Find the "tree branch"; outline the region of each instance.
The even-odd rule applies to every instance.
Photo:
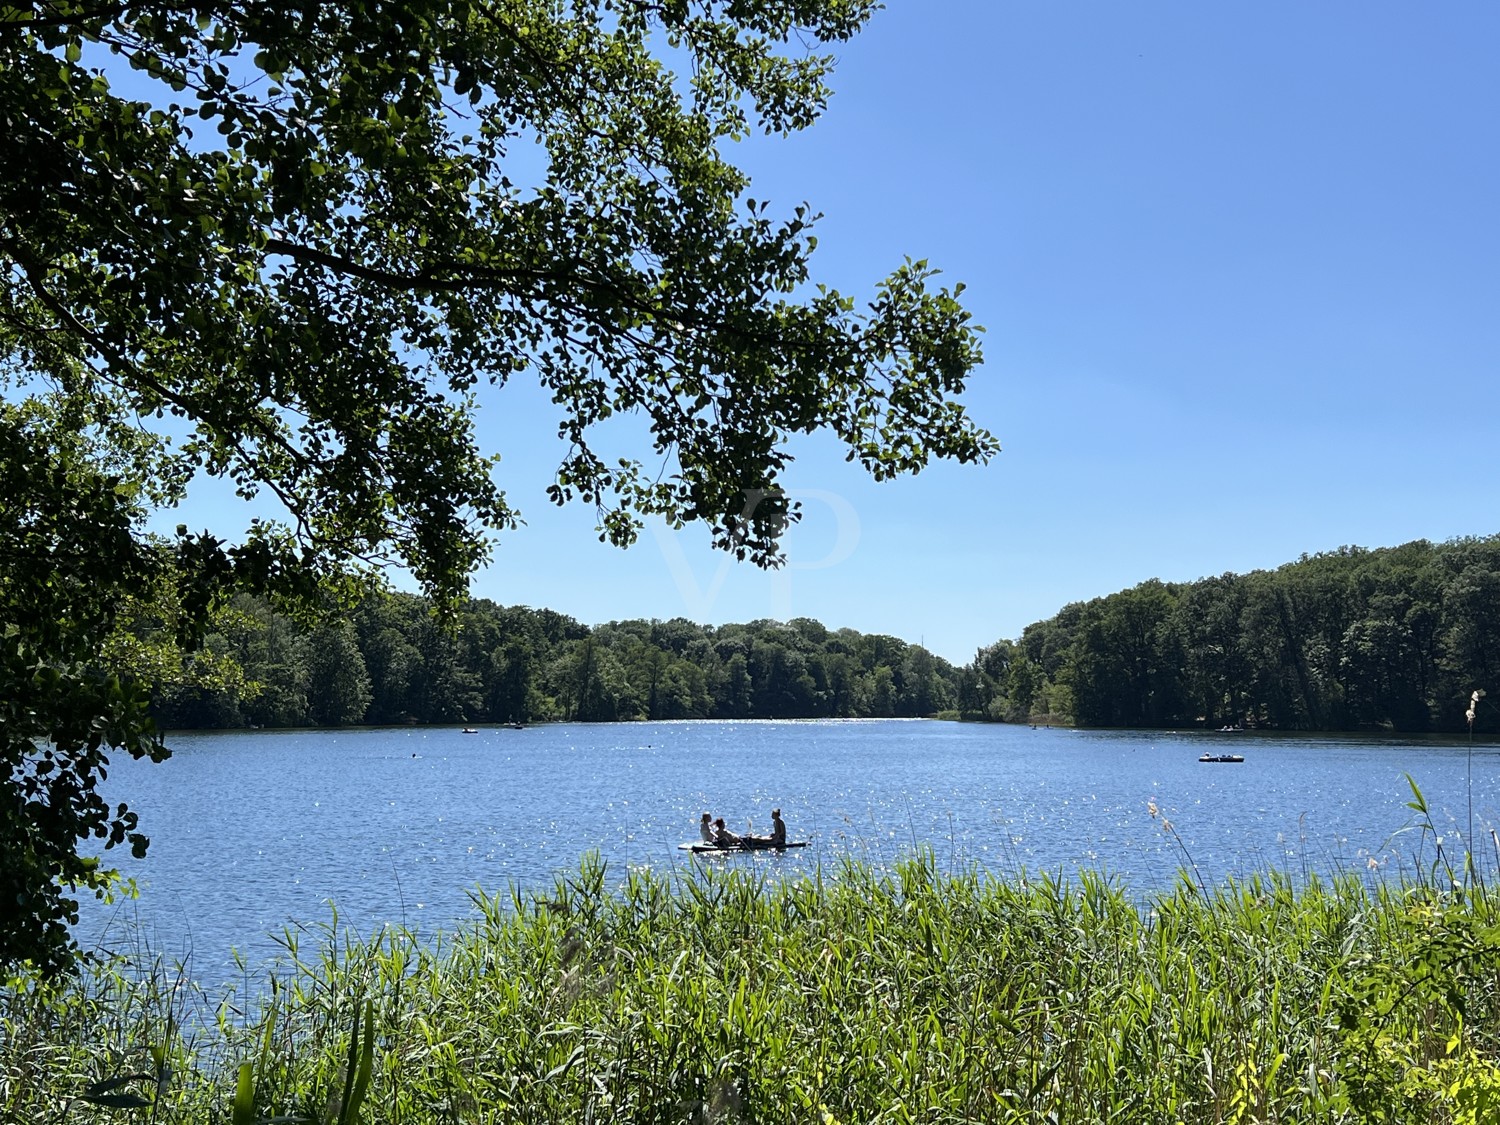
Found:
[[[131,10],[132,5],[127,3],[92,9],[82,10],[49,16],[33,15],[28,14],[20,18],[0,19],[0,28],[66,27],[97,19],[106,21],[120,17]],[[46,11],[49,5],[41,5],[42,10]]]
[[[123,374],[106,376],[118,385],[134,384],[150,391],[194,420],[203,421],[204,417],[191,398],[177,393],[99,337],[97,333],[81,322],[46,286],[42,265],[11,239],[0,243],[21,268],[31,290],[40,303],[57,317],[61,325],[92,349],[108,367]],[[285,454],[302,473],[312,469],[312,460],[262,420],[251,415],[247,419],[250,427],[258,431],[262,439]],[[302,505],[275,481],[264,480],[291,514],[302,524]],[[247,463],[254,459],[233,440],[237,452]]]

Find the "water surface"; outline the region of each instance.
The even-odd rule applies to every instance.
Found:
[[[1457,742],[1159,732],[1097,732],[899,720],[814,722],[694,722],[539,726],[522,730],[434,728],[184,734],[169,738],[174,757],[160,765],[117,760],[104,794],[135,806],[152,843],[147,860],[109,855],[142,889],[136,903],[86,909],[79,935],[110,948],[142,937],[168,958],[188,957],[205,980],[223,979],[234,947],[255,964],[278,951],[273,935],[286,927],[338,918],[363,933],[397,922],[428,933],[468,917],[472,890],[545,889],[593,850],[619,873],[629,866],[672,869],[704,862],[742,864],[773,877],[833,867],[845,853],[882,864],[927,847],[943,866],[979,865],[998,874],[1101,872],[1143,895],[1172,883],[1187,866],[1207,882],[1274,869],[1302,877],[1351,869],[1386,875],[1432,861],[1434,840],[1414,832],[1407,773],[1423,788],[1444,847],[1459,855],[1468,824],[1470,764],[1475,834],[1483,842],[1500,816],[1500,749]],[[812,845],[783,854],[692,860],[675,845],[693,837],[702,811],[724,816],[731,828],[765,831],[778,804],[793,836]],[[1242,752],[1243,765],[1200,764],[1201,752]]]

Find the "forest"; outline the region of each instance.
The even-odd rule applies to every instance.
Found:
[[[351,610],[307,626],[275,612],[266,600],[242,596],[207,643],[207,654],[237,674],[157,690],[153,712],[165,728],[715,718],[941,717],[1102,727],[1189,728],[1239,724],[1266,729],[1461,732],[1472,690],[1500,688],[1500,540],[1499,536],[1375,549],[1351,547],[1304,557],[1276,569],[1175,583],[1152,580],[1114,594],[1066,606],[1053,618],[1027,626],[1019,640],[997,640],[962,667],[892,636],[830,628],[808,618],[706,627],[685,619],[620,621],[592,627],[550,610],[467,601],[453,630],[442,626],[423,597],[372,591]],[[1500,716],[1486,699],[1476,719],[1476,730],[1494,729]]]
[[[953,709],[958,674],[950,663],[894,637],[828,629],[810,618],[702,627],[684,619],[620,621],[591,628],[552,610],[501,606],[482,598],[463,603],[454,629],[440,622],[425,599],[405,593],[375,592],[362,599],[349,614],[331,614],[309,628],[273,611],[264,599],[238,598],[223,629],[208,638],[208,657],[236,674],[157,691],[154,703],[157,722],[168,729],[367,724],[570,721],[714,718],[915,717]]]
[[[1002,642],[978,653],[979,685],[998,687],[989,707],[997,717],[1038,710],[1055,712],[1084,727],[1184,728],[1236,724],[1273,729],[1339,731],[1463,732],[1472,691],[1500,688],[1500,535],[1435,544],[1421,540],[1385,549],[1346,548],[1300,558],[1274,570],[1217,576],[1180,584],[1152,580],[1106,597],[1065,606],[1054,618],[1028,626],[1017,643]],[[1481,699],[1473,730],[1494,732],[1499,715],[1489,699]]]

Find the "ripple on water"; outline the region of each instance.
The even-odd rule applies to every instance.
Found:
[[[1300,878],[1313,871],[1363,870],[1371,857],[1388,870],[1413,870],[1414,835],[1395,835],[1412,820],[1407,772],[1421,785],[1450,851],[1467,831],[1467,746],[1455,743],[1234,735],[1243,765],[1201,764],[1198,755],[1224,745],[1214,734],[1072,731],[1009,726],[875,720],[820,722],[718,722],[543,726],[463,736],[458,728],[186,734],[168,739],[175,755],[164,764],[115,761],[104,795],[137,808],[153,844],[145,861],[110,855],[143,888],[140,900],[117,910],[86,903],[79,936],[88,943],[125,941],[124,921],[168,958],[191,954],[196,971],[214,980],[237,945],[253,964],[278,952],[272,936],[286,926],[338,918],[363,933],[394,922],[428,933],[469,917],[472,889],[547,888],[592,849],[612,865],[670,870],[686,861],[676,843],[693,838],[701,811],[723,815],[732,829],[768,831],[772,807],[781,806],[793,835],[814,841],[801,852],[735,858],[771,875],[798,874],[847,856],[883,864],[928,847],[942,866],[979,865],[996,873],[1102,871],[1142,893],[1171,885],[1188,862],[1208,880],[1275,869]],[[1472,754],[1476,835],[1500,820],[1500,750],[1483,746]]]

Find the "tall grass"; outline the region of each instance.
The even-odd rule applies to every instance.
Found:
[[[592,858],[545,895],[478,897],[473,925],[432,944],[397,929],[360,943],[328,931],[314,949],[288,934],[288,967],[246,1009],[231,1001],[206,1008],[161,966],[141,974],[108,967],[66,988],[15,981],[5,992],[0,1022],[0,1121],[232,1122],[294,1119],[329,1123],[784,1122],[1486,1122],[1500,1113],[1500,900],[1486,891],[1421,879],[1398,885],[1343,879],[1297,885],[1276,874],[1206,887],[1190,876],[1143,905],[1104,877],[993,879],[976,870],[943,871],[929,852],[885,868],[851,861],[793,882],[768,882],[743,869],[626,873],[620,885]]]

